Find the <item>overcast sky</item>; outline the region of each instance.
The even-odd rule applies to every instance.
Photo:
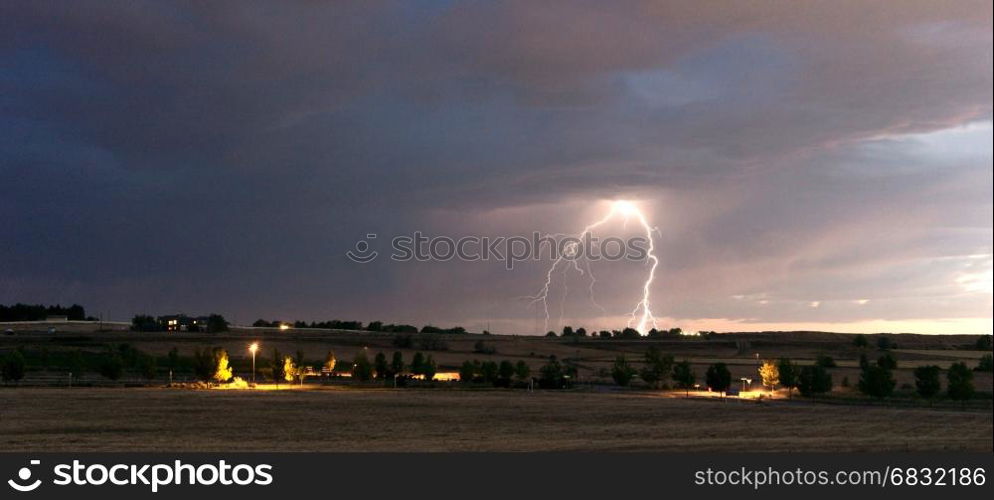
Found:
[[[136,313],[221,313],[241,323],[264,318],[318,320],[333,318],[455,325],[504,333],[536,333],[545,329],[542,312],[521,298],[540,289],[548,261],[524,263],[507,272],[501,262],[351,262],[344,254],[369,232],[379,234],[371,247],[382,252],[392,235],[502,236],[577,232],[618,199],[635,200],[658,231],[655,243],[660,262],[650,295],[659,326],[726,331],[814,329],[853,332],[992,333],[992,12],[991,1],[817,2],[327,2],[129,2],[2,2],[0,13],[0,302],[81,303],[91,312],[126,320]],[[585,297],[583,276],[556,273],[550,327],[621,328],[640,295],[645,262],[595,264],[597,308]],[[601,236],[629,234],[633,229],[618,222],[602,227]]]

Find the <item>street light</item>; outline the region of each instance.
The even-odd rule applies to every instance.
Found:
[[[252,381],[254,385],[256,381],[256,368],[255,364],[256,354],[259,348],[258,343],[251,343],[248,348],[252,356]]]

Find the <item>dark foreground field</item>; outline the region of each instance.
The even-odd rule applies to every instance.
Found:
[[[235,391],[124,388],[98,389],[23,388],[0,390],[0,450],[13,451],[542,451],[546,450],[681,451],[851,451],[992,450],[992,412],[914,408],[903,409],[790,402],[757,403],[744,401],[688,400],[644,393],[387,390]]]

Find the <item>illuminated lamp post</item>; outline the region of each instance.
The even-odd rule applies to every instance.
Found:
[[[258,343],[252,343],[248,348],[252,356],[252,381],[254,385],[256,381],[256,354],[259,348]]]

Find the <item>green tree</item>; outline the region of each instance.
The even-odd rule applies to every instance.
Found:
[[[281,382],[285,380],[284,365],[284,359],[280,352],[274,347],[272,358],[270,362],[271,366],[273,380],[277,385]]]
[[[888,352],[878,358],[877,365],[881,367],[889,370],[893,370],[897,368],[897,360],[892,354]]]
[[[547,363],[540,368],[539,385],[543,388],[558,389],[564,387],[565,382],[562,364],[558,360],[555,355],[550,355]]]
[[[673,368],[672,378],[675,382],[676,386],[685,390],[688,397],[689,397],[689,389],[694,387],[696,380],[696,375],[691,365],[688,361],[684,360],[675,364]]]
[[[498,374],[498,366],[496,362],[492,361],[486,361],[480,364],[480,374],[484,382],[490,384],[494,384],[497,382]]]
[[[18,382],[24,377],[26,369],[26,362],[24,356],[20,351],[15,349],[0,359],[0,376],[4,382]]]
[[[994,371],[994,358],[992,358],[992,354],[985,354],[980,359],[976,368],[976,371],[985,372],[989,372]]]
[[[708,386],[711,390],[724,393],[728,390],[731,385],[731,374],[726,364],[724,363],[717,363],[710,365],[706,372],[705,379]]]
[[[123,375],[124,363],[120,355],[116,352],[111,351],[102,355],[98,368],[98,372],[104,377],[110,380],[118,380]]]
[[[640,373],[641,378],[652,387],[658,388],[660,382],[668,378],[672,369],[674,358],[670,355],[664,355],[657,347],[651,346],[644,355],[644,366]]]
[[[353,362],[353,367],[352,374],[353,378],[359,381],[367,381],[371,379],[373,374],[373,367],[366,355],[365,349],[361,349],[356,355]]]
[[[386,358],[385,354],[379,351],[374,358],[374,366],[375,378],[380,379],[384,379],[389,378],[390,374],[389,365]]]
[[[67,361],[67,368],[74,379],[81,379],[86,368],[86,363],[81,350],[75,348],[69,355]]]
[[[981,335],[977,340],[975,346],[976,350],[986,351],[990,351],[992,348],[992,335]]]
[[[853,345],[858,348],[862,349],[868,347],[869,343],[865,335],[855,335],[853,339]]]
[[[525,361],[519,360],[515,365],[514,372],[515,370],[515,377],[520,381],[524,381],[530,378],[531,372],[530,367]]]
[[[193,370],[197,379],[203,381],[207,381],[211,379],[215,372],[215,360],[212,350],[206,349],[195,349],[193,359]]]
[[[861,392],[872,397],[880,399],[890,396],[892,393],[896,384],[890,369],[885,366],[885,365],[876,364],[876,365],[869,364],[862,369],[858,386]]]
[[[958,401],[965,401],[970,399],[974,394],[973,373],[964,362],[959,362],[951,365],[947,372],[947,391],[950,399]]]
[[[789,398],[792,394],[792,390],[798,385],[798,379],[799,371],[797,366],[789,358],[783,357],[777,361],[777,370],[778,372],[780,385],[787,388]]]
[[[168,353],[167,358],[167,363],[169,371],[174,371],[178,369],[180,362],[180,357],[178,349],[176,347],[172,347]]]
[[[940,380],[940,367],[933,365],[919,366],[914,371],[915,382],[917,393],[922,397],[928,400],[932,399],[941,391]]]
[[[622,386],[628,386],[636,373],[636,370],[629,364],[624,356],[617,356],[613,365],[611,372],[612,377],[617,385]]]
[[[424,375],[423,369],[424,369],[425,358],[424,354],[419,351],[413,355],[412,361],[410,367],[412,374],[417,375]]]
[[[801,395],[806,397],[829,392],[832,387],[832,377],[824,367],[816,365],[802,367],[797,378],[797,386]]]
[[[474,380],[476,373],[477,368],[476,364],[469,360],[465,360],[460,367],[459,372],[459,378],[460,382],[466,383],[470,383]]]
[[[395,351],[392,356],[392,359],[390,365],[390,370],[392,374],[397,375],[403,373],[405,366],[402,353],[398,351]]]
[[[498,384],[504,387],[509,387],[515,372],[515,367],[509,360],[502,360],[498,367]]]
[[[136,369],[140,376],[148,380],[153,380],[157,374],[157,362],[155,357],[145,354],[141,354],[136,361]]]
[[[229,327],[229,324],[222,315],[218,314],[209,314],[207,321],[207,331],[211,333],[222,332],[228,331]]]
[[[422,366],[422,373],[424,380],[429,382],[433,380],[434,377],[437,372],[437,365],[432,355],[428,355],[425,360]]]
[[[835,361],[831,356],[825,355],[818,355],[816,358],[815,364],[824,368],[835,368],[837,365]]]

